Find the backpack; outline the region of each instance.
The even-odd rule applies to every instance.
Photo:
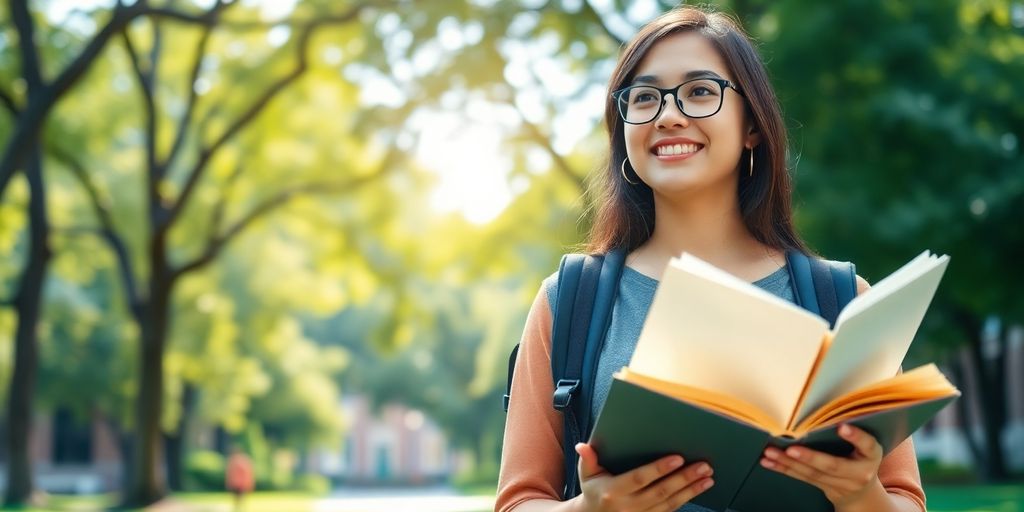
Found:
[[[592,391],[595,385],[597,361],[602,351],[625,260],[625,251],[617,249],[602,255],[567,254],[561,259],[553,316],[551,360],[554,384],[553,407],[563,413],[563,453],[565,484],[561,499],[566,500],[580,494],[577,467],[578,455],[573,447],[587,438],[592,429]],[[786,252],[786,261],[797,305],[824,318],[833,326],[841,309],[857,295],[856,272],[852,263],[823,260],[792,250]],[[503,406],[507,413],[515,363],[519,347],[518,343],[510,353],[506,391],[503,397]]]

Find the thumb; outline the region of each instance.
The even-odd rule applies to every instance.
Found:
[[[598,464],[598,457],[596,452],[591,445],[584,443],[579,443],[575,445],[575,450],[580,456],[578,468],[578,473],[581,481],[588,479],[601,474],[606,473],[606,470]]]

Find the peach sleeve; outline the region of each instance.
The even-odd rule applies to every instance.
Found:
[[[878,477],[888,493],[901,495],[915,503],[923,511],[927,510],[925,496],[922,486],[914,447],[912,438],[908,438],[884,457],[879,468]]]
[[[546,292],[542,287],[533,304],[527,318],[514,371],[509,408],[506,421],[495,511],[508,512],[526,500],[547,499],[559,500],[563,484],[562,417],[552,406],[553,385],[550,362],[552,315]]]

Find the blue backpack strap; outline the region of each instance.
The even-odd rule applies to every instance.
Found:
[[[560,264],[557,282],[556,297],[552,313],[553,317],[551,359],[552,376],[561,375],[566,364],[569,348],[569,336],[579,288],[583,273],[586,256],[581,254],[568,254],[563,256]]]
[[[577,471],[578,455],[575,451],[575,444],[584,440],[592,427],[592,398],[597,364],[607,331],[625,257],[625,251],[612,251],[603,256],[597,255],[585,257],[575,295],[576,299],[571,310],[563,309],[554,311],[556,326],[565,317],[571,317],[569,332],[563,337],[552,337],[552,350],[566,355],[560,367],[553,357],[552,375],[555,381],[554,407],[563,413],[563,470],[564,478],[563,499],[568,499],[580,493]],[[569,345],[563,350],[559,347],[564,344]],[[563,292],[560,279],[559,293]]]
[[[588,438],[593,427],[592,416],[593,391],[595,388],[597,363],[605,343],[612,316],[612,312],[619,288],[620,278],[625,265],[625,250],[615,249],[605,255],[596,295],[586,344],[588,348],[585,352],[583,376],[586,380],[581,392],[581,402],[586,404],[583,426],[583,431]]]
[[[840,311],[857,295],[856,274],[854,264],[846,262],[836,262],[810,257],[801,252],[791,250],[785,254],[797,305],[826,319],[833,328]]]
[[[554,312],[556,325],[566,317],[570,318],[568,333],[564,336],[552,336],[552,374],[554,381],[553,407],[563,414],[563,468],[565,486],[562,495],[572,493],[576,483],[574,478],[577,456],[574,447],[581,437],[586,405],[580,396],[584,385],[584,362],[586,354],[589,325],[594,308],[597,286],[603,260],[603,256],[584,256],[579,280],[576,289],[564,289],[559,279],[559,294],[571,293],[576,297],[571,310],[560,308]],[[557,359],[554,354],[565,354]]]
[[[572,312],[582,271],[585,256],[580,254],[567,254],[562,257],[559,267],[556,295],[556,303],[552,305],[554,319],[552,329],[552,349],[551,353],[552,369],[564,367],[568,345],[565,341],[568,340],[571,318],[569,314],[558,315],[558,311]],[[519,346],[517,342],[509,356],[506,391],[503,397],[503,404],[504,412],[508,411],[512,383]]]
[[[840,312],[851,301],[858,295],[858,286],[856,276],[856,268],[854,264],[849,262],[839,262],[822,260],[822,262],[828,265],[835,288]]]

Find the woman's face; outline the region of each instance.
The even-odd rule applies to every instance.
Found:
[[[657,193],[669,195],[680,192],[689,192],[710,187],[723,186],[734,194],[737,166],[743,149],[757,143],[757,135],[750,130],[746,118],[743,99],[734,89],[724,87],[721,109],[710,117],[691,119],[681,113],[673,96],[665,95],[662,110],[652,121],[644,124],[625,124],[624,135],[629,162],[639,177]],[[735,84],[735,80],[719,53],[708,40],[695,32],[683,32],[663,38],[653,46],[637,67],[633,84],[650,84],[663,89],[672,88],[694,77],[724,78]],[[709,91],[696,90],[690,92],[695,103]],[[683,102],[690,113],[688,98],[684,95]]]

